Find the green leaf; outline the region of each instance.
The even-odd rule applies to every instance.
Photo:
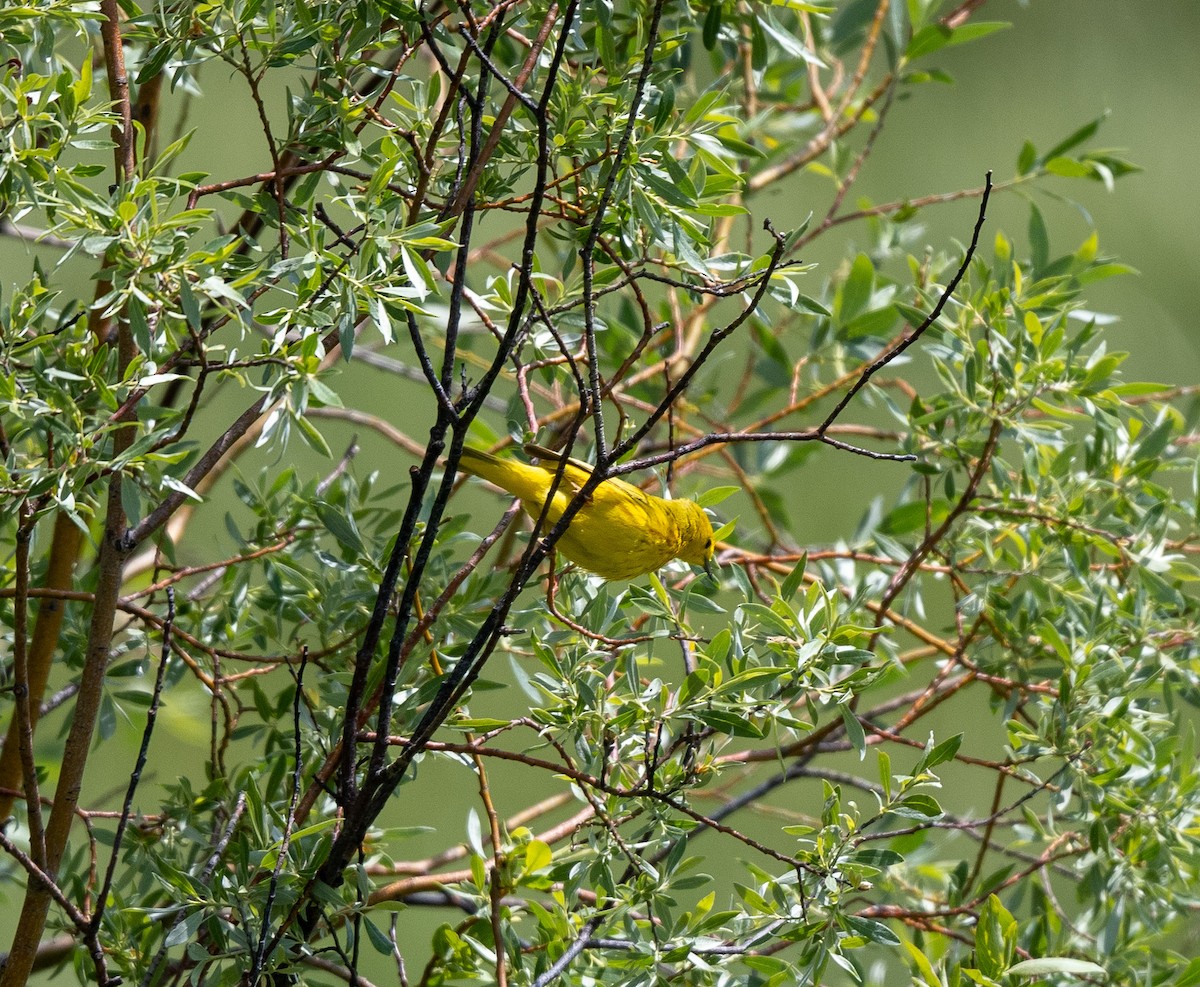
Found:
[[[1086,977],[1092,976],[1104,978],[1107,974],[1105,968],[1093,962],[1065,957],[1040,957],[1019,962],[1007,968],[1004,973],[1009,976],[1017,976],[1038,977],[1056,974],[1073,974]],[[1181,985],[1182,981],[1177,980],[1172,982]]]
[[[862,311],[870,299],[874,290],[875,269],[869,257],[863,253],[859,253],[854,259],[849,274],[839,290],[835,313],[842,323],[848,322]]]
[[[899,853],[891,849],[877,848],[864,848],[855,851],[843,859],[856,864],[865,864],[883,870],[901,863],[906,859]]]
[[[917,969],[921,981],[928,987],[945,987],[934,969],[932,964],[921,949],[914,944],[905,940],[903,944]]]
[[[294,415],[293,419],[299,428],[301,436],[310,447],[323,456],[331,457],[332,453],[322,434],[305,415]]]
[[[318,501],[314,504],[318,516],[325,527],[341,545],[356,554],[365,554],[365,549],[359,532],[352,516],[343,509],[332,505],[324,501]]]
[[[524,867],[523,874],[528,875],[541,870],[551,865],[553,856],[552,851],[548,844],[540,840],[533,839],[526,846]]]
[[[877,751],[879,773],[881,785],[883,789],[883,799],[885,803],[891,801],[892,795],[892,784],[891,763],[890,756],[882,748]]]
[[[905,53],[907,59],[912,61],[946,47],[954,46],[977,40],[995,32],[1012,26],[1005,22],[969,22],[953,29],[940,24],[931,24],[914,33]]]
[[[890,335],[895,325],[897,317],[896,309],[892,306],[885,306],[864,313],[844,325],[843,330],[844,337],[849,340],[856,340],[866,338],[880,338]]]
[[[841,705],[840,710],[843,723],[845,727],[848,739],[854,749],[858,751],[860,760],[865,759],[866,749],[866,740],[863,728],[856,715],[845,705]]]
[[[702,508],[711,508],[722,502],[732,495],[742,492],[742,487],[731,485],[709,488],[696,497],[696,501]]]
[[[1139,460],[1156,460],[1162,455],[1168,444],[1174,437],[1176,431],[1174,422],[1169,418],[1165,418],[1139,439],[1135,447],[1135,458]]]
[[[807,565],[808,555],[806,551],[786,577],[780,589],[780,595],[783,600],[792,600],[803,581]]]
[[[1035,275],[1045,269],[1049,261],[1049,237],[1044,218],[1041,212],[1036,205],[1031,203],[1028,230],[1031,254],[1031,265]]]
[[[923,758],[924,766],[930,768],[954,758],[960,748],[964,735],[960,733],[937,745]]]
[[[1178,976],[1171,987],[1196,987],[1200,982],[1200,956],[1190,961],[1188,965]]]
[[[1095,134],[1108,115],[1107,111],[1091,121],[1080,127],[1045,153],[1042,160],[1049,160],[1059,157],[1088,140]]]
[[[371,199],[378,197],[385,187],[391,182],[396,170],[403,160],[403,154],[397,153],[383,161],[373,174],[365,193],[366,198]]]
[[[722,682],[714,688],[713,695],[718,696],[733,691],[741,691],[749,684],[766,680],[774,680],[789,674],[790,670],[783,667],[761,666],[748,669]]]
[[[858,917],[851,915],[847,915],[843,917],[847,928],[868,941],[887,946],[901,946],[901,941],[889,927],[882,922]]]
[[[368,918],[364,918],[361,925],[366,928],[367,936],[374,950],[378,953],[385,956],[391,956],[393,952],[392,944],[387,935]]]
[[[1047,161],[1044,166],[1047,172],[1063,177],[1075,178],[1090,177],[1094,174],[1094,169],[1087,164],[1070,158],[1060,156]]]
[[[1000,978],[1006,971],[1016,946],[1017,922],[994,894],[989,896],[980,912],[975,938],[976,961],[983,975],[994,980]]]
[[[879,530],[888,535],[897,536],[924,529],[928,526],[937,526],[949,513],[949,503],[944,500],[938,500],[928,504],[918,501],[903,504],[893,509],[882,522]]]
[[[666,178],[657,174],[650,168],[641,167],[636,169],[636,173],[643,184],[666,203],[685,209],[692,208],[695,198],[694,193],[689,197],[687,191]]]
[[[712,2],[707,11],[704,20],[702,31],[702,42],[705,48],[711,51],[715,48],[722,20],[723,8],[721,2]]]
[[[756,20],[756,24],[775,44],[775,50],[793,58],[824,69],[826,64],[798,38],[787,31],[764,11]]]
[[[173,948],[188,942],[194,937],[209,914],[202,908],[196,908],[188,913],[173,925],[163,941],[164,948]]]
[[[900,302],[895,302],[892,307],[895,311],[910,327],[915,328],[925,324],[929,316],[928,312],[922,309]]]
[[[202,324],[200,308],[187,277],[180,279],[179,285],[180,303],[185,315],[186,321],[193,332],[200,333],[202,329]]]
[[[1036,164],[1037,158],[1036,150],[1034,146],[1030,141],[1026,140],[1023,145],[1017,161],[1017,175],[1025,175],[1031,172]]]
[[[911,818],[938,818],[944,814],[940,804],[932,797],[923,793],[916,793],[907,796],[893,807],[893,811]]]
[[[720,732],[735,736],[756,739],[763,739],[764,733],[760,728],[747,718],[727,710],[714,708],[698,709],[691,714],[694,718]]]

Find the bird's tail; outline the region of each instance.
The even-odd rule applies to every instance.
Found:
[[[513,459],[503,458],[469,446],[464,446],[459,463],[460,469],[496,485],[520,498],[528,504],[539,504],[545,499],[548,483],[544,471]]]
[[[459,468],[466,472],[502,486],[498,479],[504,472],[509,463],[490,453],[468,446],[463,447],[459,464]]]

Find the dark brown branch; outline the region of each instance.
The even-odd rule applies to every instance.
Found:
[[[822,434],[835,422],[842,412],[876,372],[891,362],[917,341],[938,318],[966,273],[978,245],[979,237],[985,219],[992,186],[990,170],[986,176],[984,189],[971,239],[963,260],[955,275],[948,284],[930,314],[906,337],[894,346],[884,351],[872,364],[868,366],[818,428],[818,433]]]

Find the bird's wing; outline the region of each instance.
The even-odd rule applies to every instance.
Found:
[[[566,465],[558,493],[566,495],[568,499],[573,498],[590,478],[594,471],[591,464],[571,458],[565,458]],[[557,474],[559,464],[565,459],[560,453],[532,443],[526,443],[523,448],[528,455],[540,460],[540,468],[551,474]],[[631,499],[635,504],[645,506],[649,501],[649,495],[636,486],[618,478],[610,478],[601,484],[614,492]]]
[[[558,496],[569,500],[575,496],[593,474],[592,466],[579,460],[563,457],[560,453],[528,442],[523,448],[528,455],[541,461],[536,465],[552,477],[558,473],[560,464],[566,463],[557,492]]]

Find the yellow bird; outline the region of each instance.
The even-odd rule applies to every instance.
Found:
[[[572,519],[555,546],[569,561],[607,580],[629,579],[654,571],[676,558],[704,567],[711,575],[710,564],[714,553],[713,528],[701,506],[690,500],[669,500],[654,496],[616,477],[601,481]],[[502,488],[519,498],[526,514],[538,519],[563,457],[553,451],[527,444],[524,451],[542,461],[538,466],[499,457],[467,446],[463,449],[459,467]],[[553,527],[592,473],[590,465],[568,458],[547,514],[546,531]]]

